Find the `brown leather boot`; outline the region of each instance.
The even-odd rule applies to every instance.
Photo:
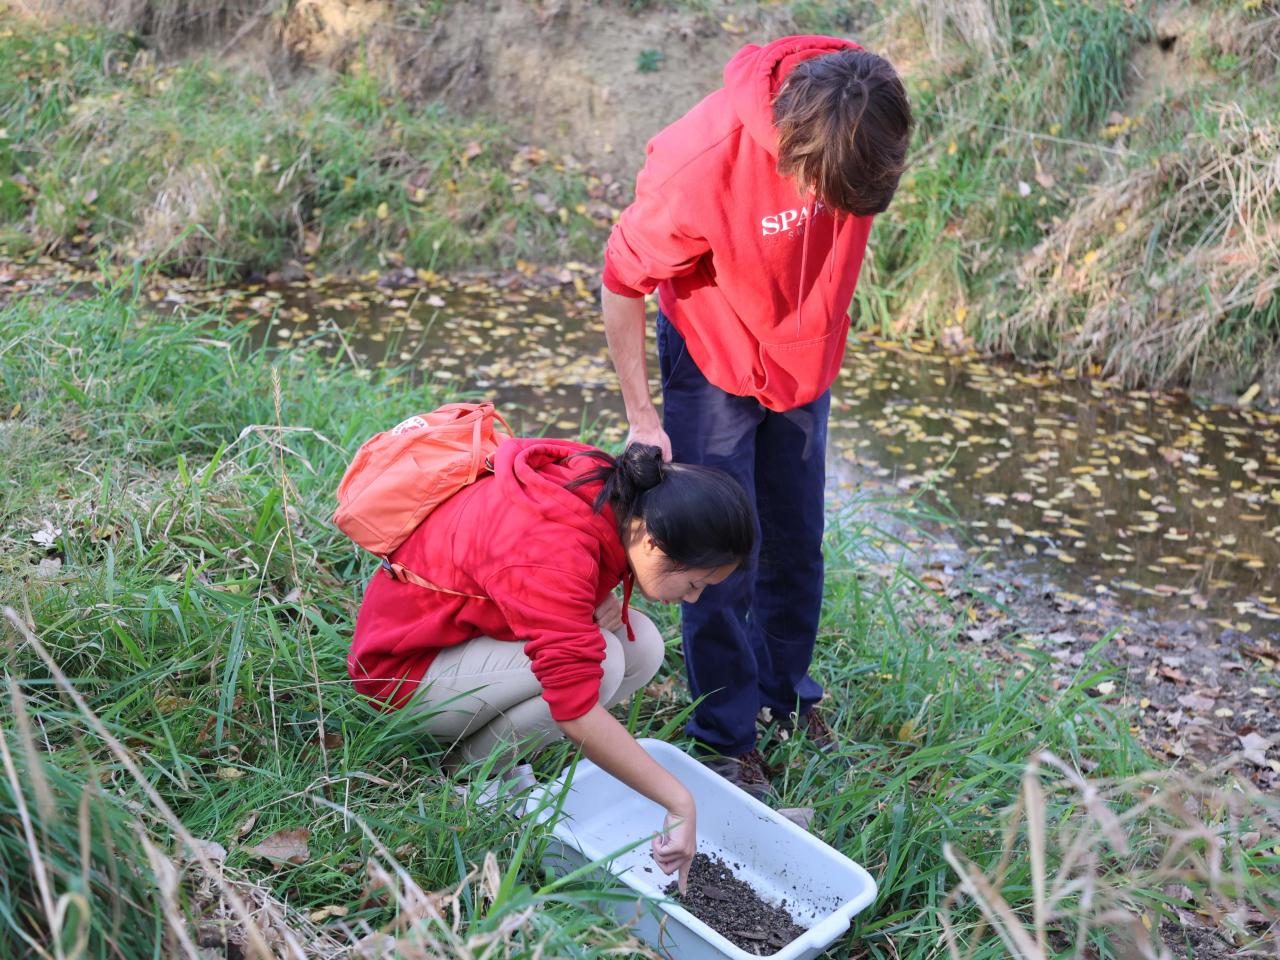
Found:
[[[776,793],[770,781],[770,774],[768,766],[758,750],[754,749],[743,755],[734,757],[710,754],[698,757],[704,766],[758,800],[766,802],[776,798]]]

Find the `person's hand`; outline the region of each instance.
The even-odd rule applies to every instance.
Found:
[[[601,628],[614,634],[618,634],[623,629],[622,608],[621,602],[615,595],[609,594],[596,609],[594,617],[595,621]]]
[[[661,449],[664,461],[668,462],[672,461],[672,450],[670,438],[661,425],[660,421],[656,417],[651,422],[647,421],[631,424],[627,439],[627,445],[638,443],[656,446]]]
[[[679,892],[683,895],[687,889],[689,868],[696,853],[696,829],[694,809],[691,805],[687,813],[680,814],[670,811],[666,814],[662,831],[652,842],[652,858],[665,875],[678,871],[677,881]]]

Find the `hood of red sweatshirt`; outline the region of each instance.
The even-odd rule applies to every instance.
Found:
[[[592,506],[598,487],[594,484],[565,489],[566,479],[602,465],[605,461],[585,455],[594,449],[578,442],[539,438],[505,440],[494,455],[494,478],[499,494],[512,508],[527,511],[533,519],[571,524],[580,529],[592,529],[613,562],[625,564],[625,553],[618,537],[615,517],[609,506],[597,513]]]
[[[754,397],[771,410],[784,411],[808,404],[828,389],[838,374],[847,339],[848,313],[873,218],[835,215],[777,171],[777,136],[772,117],[775,96],[794,66],[809,58],[861,47],[841,38],[793,35],[762,46],[747,45],[724,67],[725,84],[649,141],[645,166],[637,177],[635,199],[622,214],[608,241],[602,283],[615,294],[637,298],[657,289],[662,311],[683,337],[690,357],[709,382],[733,395]]]
[[[797,35],[781,38],[763,46],[747,44],[726,65],[723,72],[725,87],[734,110],[752,139],[776,159],[778,153],[778,137],[773,121],[773,102],[785,78],[797,64],[812,57],[847,49],[862,49],[853,42],[834,37]]]
[[[510,505],[528,512],[533,520],[567,525],[580,530],[590,530],[598,540],[602,551],[603,569],[617,572],[624,584],[623,617],[629,639],[634,639],[627,609],[634,583],[624,546],[619,536],[615,514],[607,504],[598,513],[594,508],[594,500],[599,488],[595,483],[566,489],[566,478],[603,464],[602,460],[582,455],[593,448],[571,441],[531,438],[507,441],[500,445],[494,457],[495,481],[501,497]]]

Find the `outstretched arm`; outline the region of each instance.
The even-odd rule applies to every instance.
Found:
[[[653,858],[664,873],[678,872],[679,890],[685,892],[689,867],[696,852],[696,811],[692,796],[682,783],[652,758],[605,708],[597,704],[581,717],[558,723],[562,731],[597,765],[642,795],[663,807],[666,811],[662,834],[653,841]]]

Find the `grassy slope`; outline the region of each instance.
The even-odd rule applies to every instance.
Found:
[[[158,68],[150,54],[127,36],[78,27],[41,30],[0,16],[0,124],[7,136],[0,143],[0,207],[11,251],[31,246],[73,255],[101,250],[114,259],[135,258],[214,278],[231,277],[246,269],[272,270],[290,256],[313,254],[320,264],[337,267],[377,264],[386,252],[416,265],[441,269],[591,255],[610,213],[587,194],[599,181],[555,162],[540,150],[519,147],[495,124],[459,118],[388,96],[363,72],[309,76],[282,88],[258,71],[197,58]]]
[[[388,374],[351,370],[307,353],[247,355],[243,332],[204,316],[185,323],[144,318],[126,293],[107,292],[81,303],[16,302],[0,313],[0,454],[9,465],[0,520],[0,593],[20,610],[107,728],[123,740],[150,782],[195,837],[226,846],[230,877],[252,880],[294,910],[283,920],[320,954],[349,935],[331,926],[323,938],[303,914],[327,906],[348,910],[345,923],[381,925],[411,907],[413,890],[452,890],[493,851],[491,878],[467,883],[458,929],[508,956],[599,956],[624,935],[591,929],[597,918],[576,904],[585,888],[548,889],[532,867],[541,834],[478,812],[458,797],[430,745],[353,698],[345,680],[345,649],[367,564],[327,523],[333,489],[350,451],[362,437],[439,397]],[[1126,726],[1088,691],[1099,679],[1086,671],[1068,689],[1052,690],[1033,669],[1003,670],[920,623],[935,598],[904,578],[881,584],[858,576],[867,536],[852,520],[836,517],[828,542],[831,568],[819,668],[838,706],[837,726],[847,745],[837,757],[814,758],[797,742],[776,747],[784,804],[816,806],[819,835],[872,868],[882,891],[849,942],[872,957],[935,957],[941,902],[954,881],[941,854],[946,842],[990,870],[1000,857],[1001,812],[1013,801],[1026,757],[1043,746],[1101,776],[1127,775],[1146,766]],[[143,956],[174,937],[151,869],[143,869],[133,818],[158,849],[181,855],[171,827],[57,688],[29,644],[5,625],[10,704],[3,730],[14,768],[0,783],[0,846],[9,865],[0,902],[0,944],[12,955],[23,933],[49,944],[51,926],[36,878],[45,877],[50,897],[79,892],[92,956]],[[311,828],[309,862],[272,868],[239,849],[283,828]],[[641,702],[630,715],[637,731],[667,736],[680,727],[684,701],[670,692]],[[404,867],[397,907],[369,895],[370,861]],[[1005,955],[989,931],[976,930],[971,906],[950,916],[981,958]],[[1004,879],[1005,893],[1018,910],[1030,903],[1029,864],[1019,856]],[[184,889],[187,908],[207,924],[210,908],[194,880]],[[1063,820],[1077,807],[1075,797],[1059,796],[1049,814]],[[59,532],[47,548],[30,538],[47,521]],[[30,836],[20,826],[23,807],[39,812]],[[414,935],[448,939],[447,923]]]

